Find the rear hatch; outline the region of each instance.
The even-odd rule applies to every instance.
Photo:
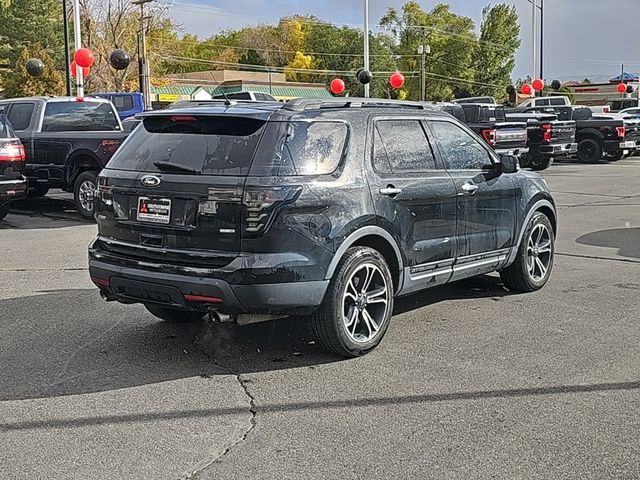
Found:
[[[98,180],[98,198],[96,214],[99,230],[98,246],[116,255],[127,257],[202,267],[219,268],[229,263],[239,253],[242,221],[243,186],[263,130],[271,112],[252,110],[243,116],[182,113],[178,112],[146,115],[141,126],[133,132],[102,172]]]
[[[549,122],[551,126],[550,129],[550,138],[549,143],[554,144],[567,144],[575,142],[576,125],[575,121],[559,121],[555,121]]]

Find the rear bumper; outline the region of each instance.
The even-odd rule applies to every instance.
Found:
[[[0,180],[0,203],[4,203],[15,200],[18,200],[26,197],[27,189],[27,183],[25,179],[20,179],[16,180]]]
[[[551,156],[562,156],[576,154],[578,145],[577,143],[568,143],[566,144],[561,144],[541,145],[539,149],[539,153],[544,155]]]
[[[120,266],[93,259],[89,257],[89,273],[92,280],[101,290],[105,297],[125,303],[154,303],[179,308],[194,310],[205,310],[212,307],[222,312],[232,314],[250,313],[259,314],[303,314],[312,312],[322,301],[328,285],[328,280],[299,282],[247,285],[232,285],[223,280],[214,278],[157,272]]]
[[[630,140],[626,140],[628,141],[624,141],[620,142],[619,147],[621,149],[633,149],[640,148],[640,141]]]
[[[495,149],[495,151],[498,155],[502,156],[503,155],[509,155],[518,156],[529,153],[529,148],[527,147],[523,147],[525,148],[499,148]]]

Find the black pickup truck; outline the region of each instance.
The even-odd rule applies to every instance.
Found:
[[[444,103],[432,103],[437,108],[452,115],[464,123],[477,134],[500,155],[513,155],[519,157],[528,152],[527,141],[527,122],[518,122],[508,121],[503,107],[492,104],[442,102]]]
[[[521,157],[521,166],[530,168],[534,170],[544,170],[552,164],[554,158],[573,155],[577,152],[576,133],[576,122],[572,120],[560,120],[553,114],[543,113],[517,112],[513,113],[506,109],[506,116],[508,120],[522,122],[526,122],[528,127],[528,142],[529,152]]]
[[[546,106],[542,107],[534,107],[523,110],[524,113],[552,113],[560,120],[574,120],[576,124],[576,142],[578,143],[577,158],[581,163],[596,163],[605,158],[614,161],[624,156],[625,152],[635,149],[639,144],[640,132],[628,131],[624,119],[604,116],[594,116],[592,110],[587,107],[579,106]]]
[[[123,131],[117,112],[109,100],[87,97],[81,100],[74,97],[29,97],[4,100],[0,100],[0,114],[5,114],[13,126],[26,151],[26,172],[30,196],[41,196],[46,194],[50,188],[61,188],[66,191],[74,193],[74,200],[79,213],[85,218],[93,218],[93,200],[96,187],[96,175],[102,169],[129,133]]]

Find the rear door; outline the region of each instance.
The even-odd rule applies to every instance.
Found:
[[[239,253],[241,234],[241,212],[243,197],[243,187],[252,159],[265,124],[265,120],[230,116],[184,115],[168,115],[150,116],[133,132],[111,160],[99,178],[97,214],[100,237],[104,247],[122,255],[132,254],[169,263],[192,264],[201,267],[219,267],[224,265]]]
[[[437,165],[432,146],[427,136],[423,121],[419,118],[396,118],[377,118],[369,131],[373,140],[371,166],[369,170],[369,182],[377,216],[382,227],[393,234],[406,256],[405,286],[410,290],[443,283],[449,279],[456,250],[455,238],[456,220],[456,191],[450,176]]]
[[[495,165],[492,155],[486,146],[466,129],[459,125],[447,120],[434,120],[429,122],[429,127],[437,144],[441,158],[456,187],[457,199],[457,257],[455,262],[453,279],[462,278],[493,270],[507,258],[508,251],[514,244],[516,224],[516,208],[515,189],[512,179],[507,175],[501,175]]]

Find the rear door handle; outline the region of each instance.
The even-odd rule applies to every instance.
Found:
[[[389,185],[387,187],[381,188],[380,187],[379,193],[382,195],[393,197],[401,193],[402,193],[402,189],[394,187],[393,185]]]
[[[466,194],[470,194],[471,195],[475,194],[479,187],[475,184],[470,182],[467,182],[461,186],[461,188]]]

